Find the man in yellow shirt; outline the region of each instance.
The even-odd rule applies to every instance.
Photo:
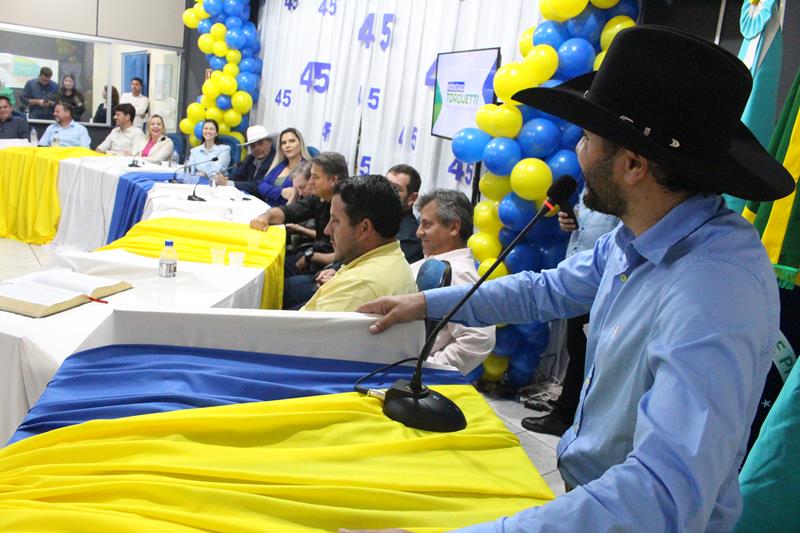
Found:
[[[385,177],[376,175],[354,177],[336,184],[331,202],[330,219],[324,233],[331,237],[336,260],[344,264],[334,277],[321,286],[301,311],[353,311],[360,305],[381,296],[398,295],[416,292],[417,288],[408,264],[396,238],[402,216],[399,198],[391,184]]]

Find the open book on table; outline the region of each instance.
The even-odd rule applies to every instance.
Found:
[[[7,311],[35,318],[45,317],[83,304],[94,299],[99,299],[128,289],[132,287],[128,282],[73,272],[67,269],[59,269],[39,273],[0,284],[0,310]]]

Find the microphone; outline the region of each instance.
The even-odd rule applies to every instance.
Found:
[[[576,229],[580,228],[577,217],[574,211],[572,204],[568,201],[563,204],[559,204],[560,210],[568,215],[574,222]]]
[[[176,178],[178,172],[182,169],[209,162],[216,162],[220,157],[216,156],[207,160],[194,163],[190,163],[177,167],[174,172],[172,178],[167,182],[172,183],[178,183],[178,180]]]
[[[199,184],[199,180],[198,183],[196,183],[191,195],[187,196],[187,200],[194,201],[207,201],[207,200],[197,195],[196,194],[197,185]],[[228,171],[232,169],[241,165],[241,162],[237,162],[224,169],[218,172],[221,174],[225,174]],[[212,180],[215,178],[211,175],[208,180]]]
[[[497,259],[464,296],[438,323],[428,335],[418,358],[415,370],[411,380],[399,379],[386,391],[383,408],[384,415],[409,427],[438,432],[450,432],[464,429],[467,424],[463,413],[455,403],[441,394],[422,385],[422,364],[430,354],[438,334],[449,322],[456,313],[504,260],[510,252],[527,234],[540,219],[557,205],[564,205],[577,188],[577,183],[571,176],[565,175],[557,179],[547,191],[548,198],[543,203],[541,208],[525,227],[501,253]]]
[[[132,167],[137,168],[142,166],[136,160],[136,156],[135,153],[132,157],[132,159],[131,163],[129,163],[128,167]]]

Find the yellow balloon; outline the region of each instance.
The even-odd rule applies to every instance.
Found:
[[[484,372],[482,379],[489,381],[499,381],[508,368],[509,364],[509,360],[508,356],[503,356],[491,353],[483,363],[484,368]]]
[[[179,126],[180,131],[185,134],[191,134],[194,129],[194,124],[189,118],[185,118],[180,121]]]
[[[552,0],[550,3],[551,8],[556,15],[564,20],[567,20],[577,16],[587,7],[589,0]]]
[[[244,135],[240,132],[236,131],[231,131],[229,135],[234,138],[240,143],[244,143],[245,141]]]
[[[241,51],[233,49],[229,49],[226,55],[227,63],[238,65],[242,58]]]
[[[217,107],[211,107],[205,111],[205,118],[210,120],[214,120],[218,125],[222,122],[223,118],[223,112]]]
[[[218,131],[220,135],[230,135],[231,131],[230,126],[229,126],[223,122],[225,121],[218,123],[219,128]]]
[[[216,23],[211,26],[210,33],[211,37],[216,41],[224,41],[227,31],[227,29],[225,25],[221,23]]]
[[[523,199],[541,202],[546,199],[548,189],[552,184],[552,172],[547,164],[540,159],[534,158],[527,158],[518,162],[513,169],[510,178],[511,187],[514,192]]]
[[[493,83],[495,92],[501,100],[508,103],[513,102],[512,98],[515,93],[523,89],[535,86],[536,82],[530,68],[521,63],[512,62],[501,66],[495,74]]]
[[[233,77],[234,78],[238,75],[240,71],[239,67],[235,64],[230,63],[226,63],[226,64],[223,68],[223,72],[228,75]]]
[[[211,53],[213,50],[214,41],[209,34],[203,34],[198,37],[197,43],[199,50],[205,54]]]
[[[217,84],[222,77],[224,73],[220,70],[214,70],[211,75],[210,78],[211,79]]]
[[[216,97],[214,97],[203,94],[201,98],[200,104],[203,106],[204,110],[207,109],[211,108],[216,106]]]
[[[543,44],[534,46],[524,60],[524,64],[529,66],[534,78],[535,83],[539,84],[550,79],[555,73],[558,67],[559,59],[557,51],[553,47]]]
[[[502,245],[497,237],[497,236],[489,234],[485,232],[479,232],[472,235],[468,240],[467,245],[473,252],[474,257],[479,261],[492,257],[497,257],[502,250]]]
[[[228,51],[228,47],[227,43],[223,40],[224,41],[215,41],[213,44],[212,51],[215,56],[221,57],[225,57]]]
[[[503,224],[498,215],[497,208],[491,201],[491,208],[486,211],[478,213],[477,208],[474,217],[475,226],[482,232],[485,232],[491,235],[498,235],[500,230],[503,228]]]
[[[207,79],[202,86],[202,93],[210,98],[215,98],[220,95],[220,90],[216,82],[212,79]]]
[[[589,0],[591,4],[598,8],[603,9],[607,9],[613,7],[618,4],[619,0]]]
[[[195,12],[198,20],[202,20],[210,17],[210,14],[207,13],[204,8],[202,2],[197,2],[192,8]]]
[[[497,106],[494,104],[485,104],[478,109],[475,117],[477,126],[486,133],[490,133],[493,114],[497,110]]]
[[[487,172],[480,178],[479,185],[480,192],[489,199],[496,201],[502,200],[511,190],[510,180],[508,176],[498,176],[490,172]]]
[[[234,109],[229,109],[224,112],[223,121],[230,127],[234,127],[238,126],[241,122],[242,118],[241,114]]]
[[[487,279],[492,280],[510,274],[507,268],[503,262],[501,262],[496,269],[491,273]],[[477,270],[479,275],[481,277],[488,271],[491,266],[496,260],[496,258],[487,258],[481,262]]]
[[[568,20],[558,14],[552,5],[559,0],[540,0],[539,7],[542,15],[544,19],[551,20],[558,22],[563,22]]]
[[[619,15],[609,20],[605,25],[601,33],[600,45],[603,51],[607,50],[617,33],[622,30],[630,27],[635,26],[635,22],[630,17],[623,15]]]
[[[597,54],[595,59],[593,68],[595,71],[599,70],[601,64],[604,59],[606,52],[607,51],[603,50],[601,52]]]
[[[519,48],[521,53],[523,57],[526,57],[527,55],[533,47],[533,35],[535,30],[535,26],[529,28],[524,32],[520,38],[519,43]]]
[[[205,109],[200,103],[194,102],[187,107],[187,117],[192,124],[202,121],[205,117]]]
[[[219,88],[221,93],[227,95],[232,95],[236,92],[237,88],[237,83],[236,79],[232,76],[228,74],[223,74],[217,82]]]
[[[244,91],[236,91],[231,98],[232,104],[232,108],[238,112],[243,115],[249,112],[253,104],[252,98],[250,94]]]
[[[498,106],[491,118],[491,131],[488,132],[494,137],[504,137],[513,138],[517,136],[523,124],[523,119],[522,114],[515,104],[505,103]]]
[[[193,8],[188,8],[183,12],[182,19],[185,26],[192,29],[197,29],[199,22],[196,12]]]
[[[201,143],[200,139],[199,139],[194,135],[190,135],[189,140],[190,145],[193,147],[199,146]]]

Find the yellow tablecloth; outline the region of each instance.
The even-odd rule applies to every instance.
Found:
[[[78,147],[40,148],[36,147],[11,147],[0,150],[0,237],[17,239],[34,244],[43,244],[52,240],[55,236],[60,216],[60,209],[57,186],[59,163],[63,159],[88,156],[99,156],[103,155],[86,148]]]
[[[0,531],[70,529],[124,532],[159,531],[303,532],[336,531],[339,527],[358,528],[402,527],[418,533],[439,532],[496,519],[551,500],[554,496],[519,444],[481,396],[469,385],[434,386],[462,407],[469,424],[465,430],[452,433],[434,433],[407,428],[383,416],[379,400],[349,393],[194,409],[108,420],[96,420],[55,430],[22,440],[0,451]]]
[[[125,236],[97,250],[122,249],[132,253],[149,257],[158,257],[163,249],[165,240],[173,240],[180,260],[207,263],[211,263],[211,248],[225,246],[227,252],[235,251],[244,252],[244,266],[264,268],[264,285],[262,297],[262,309],[280,309],[282,305],[283,279],[286,234],[284,226],[272,226],[265,232],[250,229],[246,224],[218,221],[207,221],[173,218],[160,218],[140,222],[131,228]]]

